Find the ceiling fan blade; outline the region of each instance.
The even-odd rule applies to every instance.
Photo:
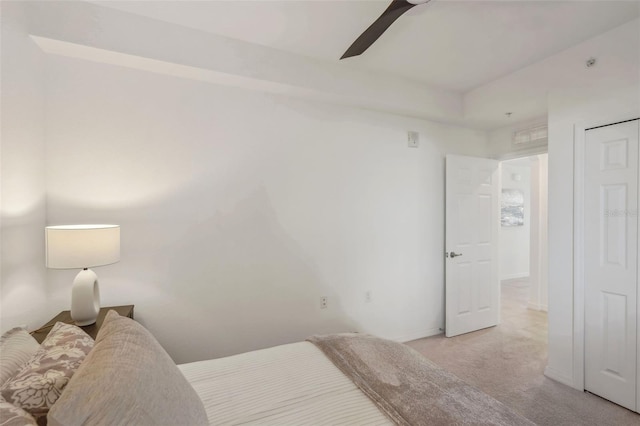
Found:
[[[361,54],[369,48],[387,29],[392,23],[408,10],[420,3],[414,0],[415,4],[405,0],[393,0],[386,10],[382,13],[380,17],[369,26],[354,42],[347,50],[340,59],[356,56]]]

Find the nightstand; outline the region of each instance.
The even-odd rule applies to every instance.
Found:
[[[97,318],[96,323],[87,326],[79,327],[83,330],[94,339],[95,339],[106,315],[109,310],[115,310],[119,315],[134,319],[134,305],[125,305],[123,306],[105,307],[101,308]],[[66,323],[71,324],[75,323],[71,317],[70,311],[63,311],[40,328],[39,331],[32,333],[32,335],[40,344],[44,340],[55,323],[60,321]]]

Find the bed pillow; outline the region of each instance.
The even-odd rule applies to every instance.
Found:
[[[35,419],[28,413],[19,407],[17,407],[10,403],[5,401],[1,396],[0,398],[0,426],[37,426]]]
[[[21,368],[41,346],[23,327],[16,327],[4,333],[0,338],[0,387],[17,373]]]
[[[9,379],[0,389],[1,396],[8,402],[25,410],[37,419],[46,415],[50,408],[59,397],[62,391],[93,346],[93,339],[77,326],[60,322],[57,322],[39,348],[15,376]]]
[[[49,426],[78,424],[87,425],[127,424],[138,425],[206,425],[208,421],[203,404],[193,388],[166,352],[148,331],[134,320],[119,315],[114,311],[109,311],[97,335],[94,348],[72,379],[62,395],[47,416]]]

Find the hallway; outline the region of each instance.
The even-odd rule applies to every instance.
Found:
[[[547,316],[545,312],[527,309],[528,284],[526,279],[502,281],[501,325],[451,338],[445,338],[443,334],[406,343],[431,360],[497,399],[536,423],[542,425],[640,425],[640,415],[585,392],[581,392],[547,378],[543,374],[547,361]]]

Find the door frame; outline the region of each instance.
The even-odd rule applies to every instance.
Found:
[[[538,292],[538,302],[540,301],[542,289],[542,284],[544,284],[547,294],[549,286],[548,275],[543,281],[541,268],[542,258],[541,251],[548,261],[548,238],[543,246],[542,242],[544,230],[540,230],[539,223],[536,225],[537,233],[530,232],[530,240],[529,244],[530,256],[529,279],[531,277],[534,265],[537,269],[538,282],[536,284]],[[546,181],[547,197],[548,199],[548,146],[544,145],[508,153],[497,158],[502,168],[502,162],[524,158],[535,157],[545,154],[547,155],[547,177]],[[548,298],[546,304],[531,305],[531,295],[529,295],[527,304],[528,308],[548,312]],[[531,264],[531,253],[534,246],[538,248],[538,260],[535,265]],[[532,208],[534,207],[533,198],[529,201],[530,211],[530,223],[533,231],[533,221],[534,217]],[[536,215],[540,222],[540,205],[536,202],[537,211]],[[548,223],[548,202],[545,211]],[[533,177],[530,183],[530,188],[533,188]],[[503,246],[499,244],[499,251],[503,250]],[[502,295],[500,286],[500,300]],[[533,195],[533,191],[531,191],[531,198]],[[501,189],[503,188],[501,181]]]
[[[579,390],[584,391],[585,374],[584,370],[585,312],[584,306],[585,302],[584,269],[584,219],[585,145],[585,134],[587,127],[585,121],[574,122],[574,203],[573,238],[573,378],[571,386]]]

